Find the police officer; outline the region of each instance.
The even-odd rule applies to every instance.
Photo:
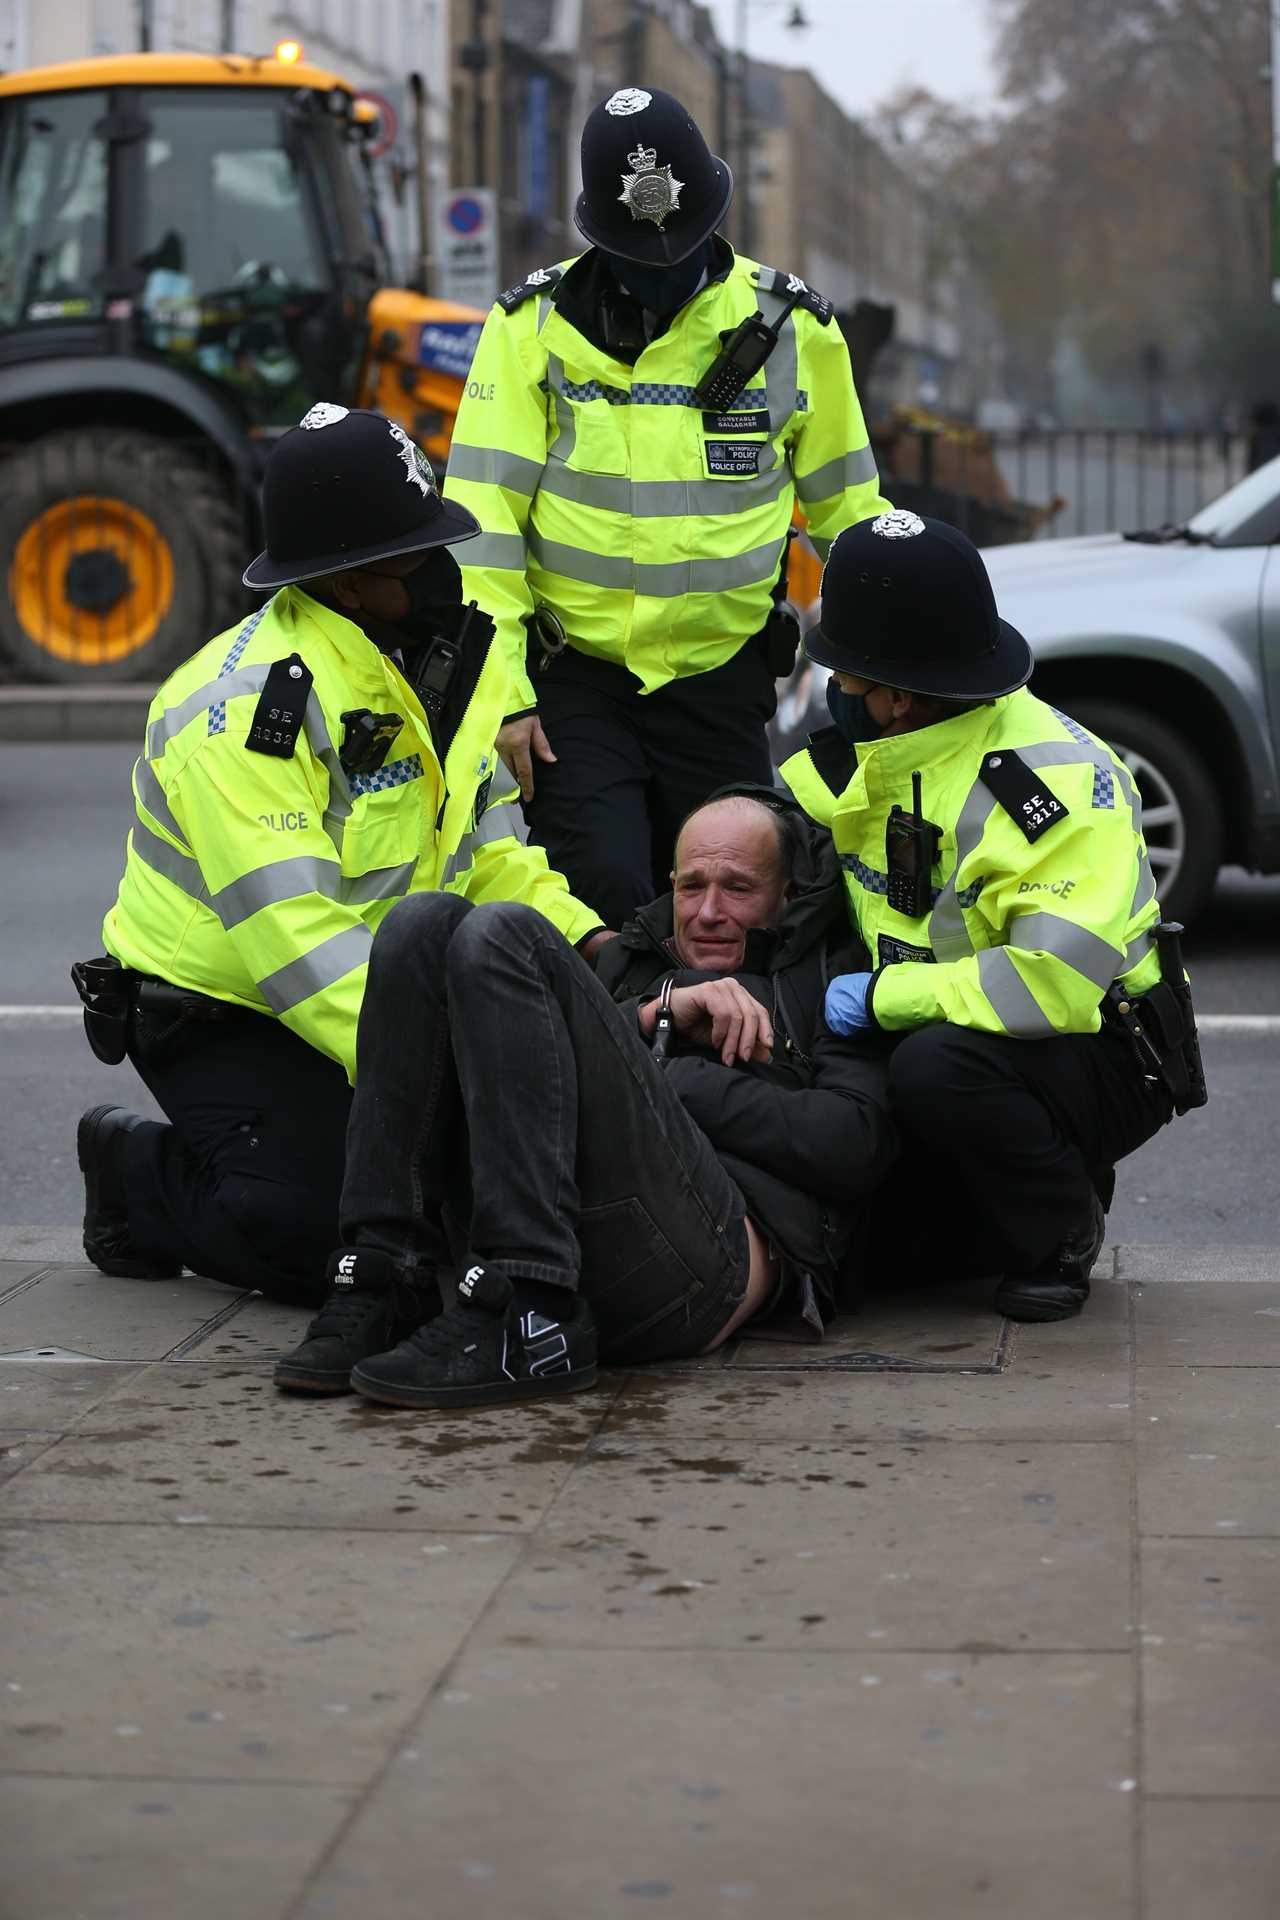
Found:
[[[1033,659],[1025,639],[999,616],[981,555],[961,533],[942,522],[894,511],[847,530],[836,541],[824,574],[821,622],[805,639],[810,658],[834,671],[828,700],[836,723],[783,765],[783,778],[812,817],[830,826],[844,870],[850,909],[875,971],[837,976],[827,992],[827,1021],[841,1035],[871,1029],[899,1037],[890,1066],[892,1104],[906,1141],[896,1194],[903,1207],[883,1222],[887,1252],[921,1214],[934,1216],[945,1245],[962,1246],[973,1223],[981,1271],[1002,1271],[996,1307],[1015,1319],[1051,1320],[1080,1311],[1101,1241],[1115,1164],[1169,1120],[1180,1057],[1159,1070],[1115,1009],[1146,1003],[1162,978],[1152,930],[1160,917],[1134,782],[1122,762],[1097,737],[1026,690]]]
[[[429,464],[401,428],[378,414],[321,403],[277,443],[264,472],[265,549],[246,570],[245,584],[273,596],[243,624],[208,643],[158,690],[134,773],[136,810],[120,892],[103,925],[107,956],[76,968],[94,1051],[118,1062],[127,1053],[171,1124],[157,1124],[115,1107],[95,1107],[80,1120],[78,1150],[86,1185],[85,1252],[104,1272],[158,1278],[187,1266],[212,1277],[302,1300],[321,1297],[327,1253],[338,1240],[338,1204],[360,1008],[373,932],[396,899],[428,889],[534,905],[574,943],[589,941],[599,919],[573,898],[542,855],[513,838],[515,788],[496,760],[493,740],[509,703],[508,672],[490,620],[464,605],[451,543],[476,536],[474,517],[439,498]]]
[[[675,830],[683,816],[725,782],[771,779],[765,727],[775,708],[775,679],[794,663],[795,628],[767,618],[783,590],[783,568],[795,500],[822,555],[839,529],[884,507],[843,340],[828,303],[797,277],[737,256],[716,230],[728,210],[733,180],[678,100],[656,89],[623,87],[594,109],[584,126],[577,224],[591,245],[580,257],[538,271],[500,297],[479,341],[452,443],[446,493],[475,513],[484,532],[462,559],[466,589],[493,613],[512,666],[512,704],[497,744],[529,800],[532,831],[572,886],[615,926],[667,884]]]

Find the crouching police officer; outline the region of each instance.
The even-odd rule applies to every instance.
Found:
[[[901,1036],[890,1064],[891,1103],[905,1140],[901,1174],[917,1216],[927,1195],[945,1212],[948,1177],[957,1199],[941,1226],[953,1247],[975,1221],[982,1271],[1002,1270],[995,1305],[1012,1318],[1047,1321],[1077,1313],[1086,1301],[1118,1161],[1206,1094],[1175,929],[1163,929],[1142,830],[1140,801],[1128,769],[1097,737],[1026,690],[1034,660],[1025,639],[999,616],[980,553],[952,526],[895,511],[842,532],[825,569],[821,622],[805,639],[810,657],[834,671],[828,699],[835,723],[783,766],[783,779],[811,815],[830,826],[845,872],[851,914],[871,954],[874,971],[837,976],[827,992],[827,1021],[838,1034],[873,1028]]]
[[[509,700],[507,667],[487,617],[461,602],[461,574],[448,546],[478,532],[471,514],[439,499],[428,462],[400,428],[381,415],[320,403],[274,448],[263,479],[267,548],[246,570],[246,585],[275,592],[261,610],[199,651],[158,690],[133,778],[136,809],[119,896],[103,925],[107,955],[74,968],[94,1052],[114,1063],[128,1055],[171,1125],[102,1105],[82,1116],[77,1147],[86,1185],[85,1252],[106,1273],[159,1279],[183,1268],[302,1301],[320,1297],[326,1253],[335,1244],[357,1026],[373,932],[396,899],[429,889],[535,905],[571,942],[589,942],[599,920],[570,896],[561,877],[512,837],[514,788],[495,759],[494,739]]]
[[[822,556],[841,527],[885,508],[845,346],[829,303],[801,279],[737,255],[717,232],[730,204],[733,178],[679,101],[660,90],[627,86],[593,108],[582,134],[583,189],[574,218],[590,245],[579,257],[537,271],[499,298],[478,344],[451,448],[446,494],[474,512],[484,530],[462,558],[466,591],[492,612],[513,670],[512,701],[497,746],[521,781],[533,833],[577,893],[616,927],[666,886],[677,824],[723,783],[772,779],[766,725],[775,710],[775,680],[795,665],[796,624],[782,604],[789,531],[796,499]]]

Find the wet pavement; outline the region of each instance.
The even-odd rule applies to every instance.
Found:
[[[270,1384],[271,1355],[297,1339],[306,1316],[206,1281],[112,1282],[75,1260],[74,1234],[0,1234],[0,1541],[4,1556],[0,1736],[5,1862],[0,1912],[18,1918],[310,1920],[357,1911],[363,1920],[606,1920],[651,1911],[686,1920],[757,1915],[773,1920],[965,1920],[980,1914],[1044,1920],[1270,1920],[1280,1902],[1278,1670],[1280,1255],[1272,1246],[1107,1249],[1083,1318],[1043,1329],[1002,1324],[979,1285],[875,1298],[819,1349],[742,1341],[706,1360],[663,1371],[604,1374],[597,1390],[528,1408],[440,1416],[283,1397]]]

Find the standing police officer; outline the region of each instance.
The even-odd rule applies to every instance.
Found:
[[[478,532],[470,513],[440,500],[425,456],[385,416],[321,403],[277,443],[264,473],[266,548],[244,574],[249,587],[276,590],[261,610],[199,651],[158,690],[133,778],[137,810],[119,895],[103,926],[107,957],[76,967],[93,1050],[117,1063],[126,1052],[172,1124],[151,1123],[115,1107],[95,1107],[80,1120],[78,1147],[87,1193],[85,1252],[106,1273],[159,1278],[188,1266],[208,1276],[293,1298],[319,1297],[337,1223],[358,1020],[374,931],[396,899],[428,889],[534,905],[573,942],[588,941],[599,920],[572,897],[541,854],[512,838],[514,789],[497,763],[493,740],[509,703],[507,665],[485,616],[462,606],[460,572],[447,547]]]
[[[1140,801],[1127,768],[1100,740],[1025,689],[1034,662],[1025,638],[999,617],[982,557],[960,532],[942,522],[894,511],[844,532],[836,542],[824,574],[821,623],[805,639],[809,656],[835,673],[828,700],[836,723],[783,765],[783,779],[812,817],[829,826],[845,871],[850,909],[876,970],[836,977],[827,992],[827,1022],[842,1035],[869,1028],[900,1036],[890,1065],[891,1102],[905,1139],[898,1189],[914,1220],[933,1209],[952,1248],[975,1220],[984,1260],[1004,1270],[995,1304],[1013,1318],[1048,1321],[1080,1311],[1101,1240],[1117,1162],[1204,1094],[1183,975],[1163,986],[1155,886],[1142,833]],[[890,1247],[904,1220],[885,1222]]]
[[[500,297],[478,346],[453,439],[446,492],[474,512],[484,532],[462,560],[466,590],[492,612],[511,663],[513,699],[497,744],[529,800],[532,831],[578,892],[615,926],[666,885],[676,828],[684,815],[727,781],[770,781],[765,725],[775,709],[774,680],[794,662],[795,628],[766,620],[784,590],[788,530],[797,496],[820,553],[843,526],[885,508],[844,345],[829,304],[797,278],[737,256],[716,230],[730,205],[732,178],[678,100],[653,88],[625,87],[594,109],[584,128],[577,224],[592,246],[581,257],[536,272]]]

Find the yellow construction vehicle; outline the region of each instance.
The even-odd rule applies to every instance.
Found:
[[[482,314],[392,286],[366,151],[377,115],[344,78],[305,64],[295,42],[268,58],[148,54],[67,63],[0,76],[0,555],[8,591],[0,595],[0,676],[49,681],[152,681],[239,613],[243,557],[257,545],[258,480],[270,443],[317,399],[377,407],[403,424],[441,470]]]

